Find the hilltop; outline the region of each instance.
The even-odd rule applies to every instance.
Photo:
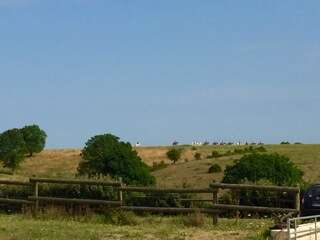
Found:
[[[139,155],[149,166],[162,161],[169,166],[159,170],[153,171],[153,175],[157,178],[158,185],[163,186],[180,186],[185,183],[191,186],[198,186],[196,187],[206,186],[213,180],[220,181],[224,173],[208,173],[209,166],[213,163],[218,163],[224,169],[226,165],[232,164],[235,159],[239,159],[242,155],[240,154],[211,159],[206,158],[214,151],[222,153],[236,149],[242,149],[247,146],[216,146],[210,145],[193,147],[189,145],[177,146],[182,149],[182,159],[174,166],[166,156],[166,152],[173,146],[149,147],[137,147],[136,149]],[[78,164],[81,158],[80,153],[81,149],[48,149],[30,158],[27,158],[15,175],[11,176],[6,174],[0,174],[0,178],[8,178],[21,179],[32,176],[51,177],[73,177],[77,170]],[[304,171],[304,180],[311,182],[315,182],[319,181],[320,177],[318,170],[320,167],[320,145],[314,145],[299,144],[295,145],[263,145],[269,153],[274,152],[288,156],[300,169]],[[195,160],[194,155],[197,152],[201,154],[202,160]]]

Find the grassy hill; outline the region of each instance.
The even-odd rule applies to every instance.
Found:
[[[243,155],[235,155],[211,159],[207,159],[213,150],[222,153],[236,149],[245,148],[245,146],[213,146],[211,145],[194,147],[185,145],[186,146],[177,146],[182,149],[182,158],[177,164],[173,165],[166,156],[166,153],[172,146],[162,147],[140,147],[136,148],[139,155],[147,164],[151,166],[162,161],[169,164],[167,167],[153,172],[153,174],[157,179],[158,185],[165,186],[180,186],[184,183],[196,187],[202,187],[207,186],[213,180],[220,181],[224,173],[208,173],[209,166],[213,163],[218,163],[224,169],[226,165],[232,164],[234,160],[239,158]],[[51,177],[73,177],[76,172],[78,164],[81,158],[79,149],[61,149],[59,150],[46,150],[39,154],[27,159],[22,165],[15,175],[9,176],[5,174],[0,174],[0,178],[8,178],[21,179],[32,176]],[[310,145],[298,144],[296,145],[264,145],[268,153],[276,152],[287,156],[294,161],[297,166],[304,172],[304,180],[311,182],[317,182],[320,178],[320,174],[318,170],[320,167],[320,145]],[[195,160],[194,155],[197,152],[201,154],[202,160]]]

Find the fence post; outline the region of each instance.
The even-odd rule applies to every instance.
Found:
[[[39,194],[39,184],[36,180],[33,185],[34,185],[34,196],[37,198]],[[39,202],[36,198],[34,208],[34,213],[37,214],[39,206]]]
[[[122,179],[120,176],[119,180],[120,184],[120,187],[118,187],[118,201],[120,202],[120,206],[124,205],[123,204],[123,193],[121,189],[123,186]]]
[[[295,197],[295,208],[298,212],[298,215],[300,215],[300,187],[299,190],[296,194]]]
[[[216,188],[214,189],[213,190],[213,198],[212,202],[214,206],[218,201],[218,190],[220,189]],[[213,225],[216,225],[218,222],[218,213],[214,213],[213,216]]]
[[[236,199],[236,204],[239,205],[240,205],[240,190],[236,190],[234,191]],[[236,221],[238,225],[240,217],[240,212],[238,209],[236,212]]]

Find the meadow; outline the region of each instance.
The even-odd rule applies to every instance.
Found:
[[[187,145],[177,146],[182,149],[182,158],[175,164],[171,164],[170,160],[166,157],[166,153],[172,146],[150,147],[137,147],[136,149],[141,159],[150,166],[156,163],[165,162],[167,166],[152,173],[156,178],[158,186],[171,187],[181,187],[184,183],[191,187],[207,187],[210,182],[215,181],[222,181],[224,166],[233,164],[233,161],[240,158],[241,154],[215,158],[206,158],[214,151],[224,153],[238,149],[242,149],[247,146],[212,146],[212,145],[192,147]],[[71,178],[75,176],[80,158],[81,149],[55,149],[53,150],[46,150],[29,158],[28,157],[21,167],[14,175],[0,174],[0,178],[21,179],[34,176],[45,177],[58,177]],[[274,153],[274,152],[288,156],[304,173],[304,180],[311,183],[319,181],[320,177],[319,168],[320,170],[320,145],[294,144],[290,145],[264,145],[268,153]],[[208,169],[214,163],[219,164],[222,168],[222,173],[208,173]],[[194,156],[196,152],[201,154],[201,160],[196,160]]]

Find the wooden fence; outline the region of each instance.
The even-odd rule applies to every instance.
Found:
[[[89,180],[69,180],[61,179],[39,178],[30,178],[28,182],[3,180],[0,180],[0,185],[14,185],[33,189],[33,195],[28,197],[27,199],[16,199],[0,198],[0,203],[13,204],[22,204],[34,206],[34,211],[37,212],[39,207],[39,202],[65,203],[69,203],[95,205],[103,205],[112,208],[116,208],[129,211],[134,211],[136,212],[143,211],[163,213],[189,213],[197,211],[203,213],[209,214],[213,216],[213,223],[216,224],[218,220],[219,213],[222,213],[226,211],[245,211],[271,213],[288,213],[299,214],[300,210],[300,189],[296,187],[285,187],[258,185],[236,184],[213,183],[207,188],[164,188],[142,187],[126,186],[120,182],[93,181]],[[235,192],[244,191],[253,191],[251,190],[264,191],[294,193],[295,197],[293,200],[295,204],[294,208],[281,208],[257,206],[234,205],[218,203],[218,193],[220,189],[228,189]],[[205,208],[188,208],[166,207],[129,206],[126,206],[126,204],[122,194],[128,192],[153,193],[175,193],[179,194],[184,193],[205,194],[213,196],[209,199],[180,199],[181,201],[190,202],[204,201],[205,202],[211,202],[212,206]],[[39,184],[60,184],[98,186],[110,186],[117,194],[117,199],[112,201],[108,200],[94,199],[82,199],[41,196],[39,194]]]

